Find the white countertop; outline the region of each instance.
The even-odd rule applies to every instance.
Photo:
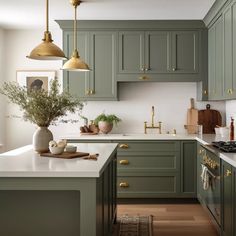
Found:
[[[92,154],[98,153],[99,155],[97,161],[91,160],[85,160],[81,158],[67,159],[62,159],[46,157],[41,157],[39,154],[35,153],[31,145],[26,146],[1,154],[0,155],[0,177],[99,177],[103,171],[109,161],[111,155],[117,147],[117,144],[113,143],[98,144],[92,143],[85,143],[83,144],[76,144],[78,151],[85,152]]]
[[[126,140],[135,141],[142,140],[146,141],[151,140],[149,141],[162,140],[196,140],[202,144],[205,145],[209,145],[214,141],[227,141],[227,137],[221,137],[220,135],[210,134],[197,135],[179,134],[176,135],[172,134],[110,134],[88,135],[84,135],[68,134],[68,135],[61,137],[70,140],[77,140],[79,143],[79,140],[88,141],[94,140],[99,141],[100,139],[102,143],[103,140],[109,141],[110,140]],[[219,152],[219,157],[227,162],[233,166],[236,167],[236,153],[233,153]]]

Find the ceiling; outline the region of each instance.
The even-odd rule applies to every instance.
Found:
[[[203,19],[215,0],[85,0],[78,8],[78,18],[85,20],[139,20],[182,19]],[[43,28],[45,24],[45,0],[0,0],[0,27],[5,28]],[[73,9],[68,0],[50,0],[50,18],[49,18],[51,27],[58,27],[54,21],[54,20],[67,19],[73,19]]]

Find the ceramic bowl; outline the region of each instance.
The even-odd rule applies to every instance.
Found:
[[[56,146],[58,147],[50,146],[49,149],[51,153],[57,155],[58,154],[62,154],[64,150],[64,147],[60,147]]]
[[[68,145],[65,147],[65,151],[71,153],[73,153],[77,151],[77,147],[76,146]]]

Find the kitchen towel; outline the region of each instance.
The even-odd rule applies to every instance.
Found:
[[[203,185],[203,189],[206,190],[209,188],[209,184],[210,178],[208,172],[208,168],[206,166],[202,164],[202,170],[201,177]]]

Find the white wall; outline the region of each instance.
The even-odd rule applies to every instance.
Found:
[[[0,97],[0,144],[5,144],[5,108],[5,104],[4,100],[5,100],[3,96],[1,94]],[[4,62],[5,49],[4,46],[4,30],[2,29],[0,29],[0,85],[4,80],[4,75],[5,77],[4,70],[5,65]],[[2,148],[0,145],[0,154],[4,149],[4,145]]]
[[[233,101],[227,101],[226,104],[226,119],[228,127],[230,125],[231,117],[234,117],[235,121],[235,127],[236,125],[236,100],[231,100]],[[236,130],[236,127],[235,128]]]
[[[183,127],[186,122],[186,118],[187,110],[190,105],[189,99],[196,96],[196,83],[123,83],[119,84],[119,92],[120,102],[87,102],[82,113],[90,119],[94,119],[98,114],[104,111],[107,113],[114,113],[124,120],[112,132],[119,133],[138,133],[143,132],[143,121],[150,121],[151,108],[154,104],[156,111],[156,120],[163,122],[163,127],[166,132],[175,128],[179,134],[185,132]],[[25,57],[40,41],[42,37],[42,32],[35,30],[10,30],[6,32],[6,50],[8,53],[6,60],[6,81],[16,80],[16,70],[28,69],[29,70],[46,69],[57,70],[59,78],[61,78],[61,72],[59,69],[62,63],[57,61],[51,62],[29,60]],[[27,144],[31,143],[32,135],[36,126],[18,119],[6,119],[7,125],[7,134],[6,138],[7,144],[7,149],[15,148]],[[56,139],[67,134],[79,134],[79,128],[80,124],[62,124],[50,128],[53,132]],[[212,109],[221,110],[224,121],[225,119],[225,102],[211,102]],[[60,29],[52,32],[56,45],[62,45],[62,35]],[[15,106],[10,105],[7,110],[7,114],[21,114]],[[206,103],[196,103],[197,108],[204,110]],[[78,118],[77,114],[72,116],[72,118]]]

